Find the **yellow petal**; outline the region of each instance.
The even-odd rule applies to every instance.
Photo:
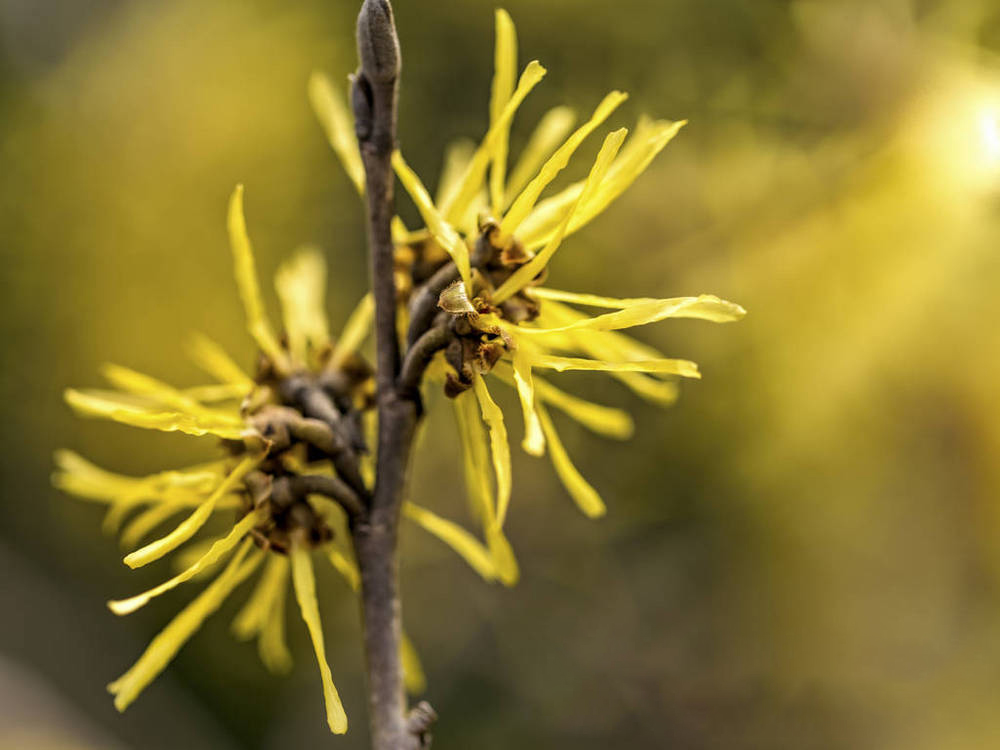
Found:
[[[326,134],[329,143],[340,160],[345,171],[361,196],[365,194],[365,174],[352,117],[343,95],[339,93],[326,75],[314,71],[308,81],[308,96],[313,109]]]
[[[523,351],[519,350],[513,353],[513,369],[515,386],[521,403],[525,426],[525,436],[522,442],[522,448],[531,455],[540,456],[544,454],[545,448],[545,439],[535,407],[535,390],[532,376],[530,360]]]
[[[701,378],[696,364],[687,360],[673,359],[662,359],[642,361],[614,362],[547,355],[540,355],[532,357],[532,365],[536,367],[543,367],[561,372],[571,370],[621,372],[635,372],[664,374],[692,378]]]
[[[368,408],[362,415],[362,427],[369,450],[361,455],[359,470],[366,486],[374,487],[377,453],[377,427],[378,423],[377,410]]]
[[[606,209],[610,203],[626,190],[649,165],[654,157],[664,148],[687,121],[642,124],[609,171],[607,181],[579,207],[565,234],[573,234]],[[583,186],[577,183],[538,205],[536,209],[520,229],[517,237],[531,250],[548,242],[567,206],[578,198]]]
[[[306,247],[298,250],[295,255],[281,266],[276,274],[275,285],[282,306],[285,328],[291,353],[301,365],[308,366],[313,362],[309,355],[317,353],[329,344],[329,335],[325,307],[326,263],[321,253],[316,248]]]
[[[324,639],[316,596],[315,581],[311,556],[308,548],[298,543],[293,543],[289,552],[290,557],[295,595],[315,651],[322,679],[328,726],[333,734],[344,734],[347,730],[348,721],[340,698],[332,679],[331,671],[326,658]]]
[[[202,386],[195,386],[183,389],[181,393],[185,396],[201,404],[217,404],[221,402],[236,400],[242,400],[248,393],[248,389],[234,384],[211,384]]]
[[[452,202],[461,186],[461,182],[475,152],[477,146],[471,139],[460,139],[448,145],[435,197],[435,206],[442,206]]]
[[[502,412],[490,396],[488,389],[482,376],[475,376],[474,381],[474,391],[479,404],[483,419],[489,428],[491,453],[497,486],[497,495],[495,524],[499,529],[503,526],[510,501],[512,485],[512,470],[509,443]]]
[[[358,350],[371,331],[374,311],[374,303],[371,294],[366,294],[361,300],[349,317],[336,343],[332,357],[328,365],[330,369],[338,369],[345,363],[348,358]]]
[[[361,580],[360,571],[353,557],[344,549],[333,544],[330,544],[325,547],[325,551],[330,562],[336,571],[340,574],[351,589],[356,592],[360,590]]]
[[[467,492],[474,514],[487,526],[492,526],[495,515],[489,476],[491,471],[486,434],[479,416],[474,393],[464,393],[453,400],[462,448],[463,458],[463,469]]]
[[[285,639],[285,599],[288,589],[288,576],[283,574],[272,604],[260,632],[260,636],[257,640],[257,652],[266,670],[272,674],[287,674],[292,667],[292,654]]]
[[[133,477],[109,472],[96,466],[71,451],[56,451],[57,472],[53,476],[53,482],[58,488],[86,499],[115,503],[124,502],[132,503],[147,500],[167,500],[181,504],[198,504],[192,498],[211,491],[221,480],[221,473],[225,467],[225,462],[220,461],[180,470],[166,471],[144,477]]]
[[[241,542],[249,531],[264,519],[263,511],[258,510],[249,514],[239,521],[226,536],[216,541],[204,556],[186,570],[167,581],[141,594],[122,600],[110,601],[107,606],[117,615],[126,615],[138,610],[154,598],[189,580],[206,568],[220,561]]]
[[[57,470],[53,475],[53,484],[60,489],[85,499],[106,502],[117,502],[125,498],[148,499],[159,498],[167,488],[181,487],[203,490],[217,482],[217,472],[211,470],[211,465],[182,471],[172,471],[159,473],[145,477],[133,477],[106,471],[69,450],[59,450],[53,454]]]
[[[281,569],[282,572],[277,584],[270,608],[263,621],[258,640],[258,653],[261,660],[267,670],[274,674],[285,674],[291,669],[293,662],[285,637],[285,624],[286,612],[285,604],[289,577],[287,573],[287,562]]]
[[[245,388],[245,392],[249,392],[254,384],[252,380],[232,359],[221,346],[202,334],[196,334],[192,338],[188,347],[189,356],[196,365],[208,374],[214,377],[220,382]]]
[[[406,163],[401,153],[397,150],[393,155],[393,166],[400,181],[416,205],[428,229],[437,241],[449,254],[459,271],[462,280],[469,286],[470,282],[470,264],[468,247],[460,235],[435,207],[426,189],[418,176]]]
[[[160,558],[190,539],[204,524],[213,511],[219,499],[239,484],[246,474],[253,470],[264,458],[260,456],[246,456],[206,500],[186,519],[175,529],[167,535],[126,556],[124,562],[131,568],[141,567]]]
[[[531,212],[543,191],[567,165],[569,160],[585,139],[611,115],[618,106],[628,98],[626,93],[614,91],[605,97],[596,109],[590,120],[578,129],[548,160],[541,169],[539,173],[516,199],[502,221],[500,231],[502,240],[512,236]]]
[[[606,512],[606,508],[598,493],[580,474],[570,459],[547,412],[543,407],[539,407],[539,415],[542,426],[549,444],[549,450],[552,462],[559,478],[583,513],[591,518],[603,516]]]
[[[488,581],[496,581],[497,575],[491,554],[473,535],[453,522],[443,518],[420,506],[407,502],[403,507],[404,515],[449,546],[460,556],[481,576]]]
[[[108,419],[131,426],[168,432],[178,431],[195,436],[210,435],[229,440],[242,440],[245,428],[239,416],[231,416],[221,413],[210,416],[202,416],[170,411],[161,411],[146,405],[131,404],[115,394],[67,389],[64,393],[65,400],[79,415]]]
[[[608,179],[575,216],[571,225],[570,233],[575,232],[605,210],[609,204],[624,192],[648,167],[653,160],[688,122],[684,120],[675,122],[664,121],[651,124],[648,128],[648,132],[637,132],[635,148],[628,148],[613,166],[608,175]]]
[[[485,532],[488,547],[500,581],[504,585],[510,587],[516,585],[519,579],[519,567],[512,548],[501,527],[492,523],[486,527]]]
[[[232,633],[238,640],[247,640],[259,634],[272,607],[274,599],[283,579],[288,578],[288,557],[280,554],[267,555],[267,562],[263,572],[254,590],[232,623]]]
[[[504,191],[509,143],[510,119],[503,126],[500,122],[505,108],[513,93],[517,68],[517,39],[515,27],[509,14],[504,9],[496,9],[495,14],[496,23],[495,72],[492,87],[490,110],[490,129],[497,127],[497,134],[494,140],[490,176],[490,192],[492,209],[495,215],[499,216],[504,207]]]
[[[456,222],[462,218],[471,202],[482,190],[487,169],[494,154],[497,141],[509,130],[513,117],[520,105],[533,88],[540,82],[547,72],[537,61],[532,61],[525,69],[520,78],[517,86],[500,115],[495,120],[472,158],[453,200],[449,203],[440,207],[441,214],[447,221]]]
[[[486,433],[479,415],[475,395],[471,393],[466,393],[453,400],[463,449],[463,464],[467,491],[474,511],[482,523],[490,558],[496,571],[496,575],[504,585],[513,586],[519,578],[519,568],[512,549],[496,519],[496,511],[492,500],[489,476],[491,467]]]
[[[268,556],[268,562],[256,588],[233,622],[232,629],[237,639],[246,640],[258,635],[258,651],[262,662],[269,671],[276,674],[286,673],[292,667],[292,658],[285,641],[285,603],[289,574],[288,556],[273,554]]]
[[[529,283],[544,269],[560,246],[569,225],[576,211],[601,184],[627,133],[627,129],[621,129],[608,135],[586,181],[579,199],[567,213],[559,228],[545,247],[529,261],[512,274],[493,295],[494,302],[498,304],[512,296]]]
[[[397,215],[392,218],[390,222],[390,230],[393,243],[397,245],[409,244],[412,240],[412,233],[410,233],[402,219]]]
[[[628,413],[622,410],[593,403],[580,398],[559,389],[540,377],[533,375],[533,381],[536,397],[546,403],[555,407],[595,433],[609,437],[622,440],[630,438],[634,432],[634,421]],[[509,384],[514,384],[513,371],[507,369],[506,364],[501,362],[492,372]]]
[[[205,539],[190,543],[174,555],[171,561],[171,569],[178,573],[182,572],[194,564],[207,553],[216,540],[210,539]],[[204,577],[213,570],[215,566],[208,566],[198,573],[194,578],[195,580]]]
[[[129,522],[122,532],[120,542],[124,549],[130,549],[135,547],[150,533],[161,524],[184,509],[184,505],[168,502],[161,502],[146,509]]]
[[[658,359],[663,356],[659,351],[622,333],[611,331],[570,332],[564,334],[572,344],[571,348],[576,348],[591,357],[610,361],[625,360],[637,361]],[[624,384],[641,397],[665,407],[674,403],[680,394],[675,382],[655,379],[643,373],[621,372],[611,372],[612,376]],[[584,320],[587,316],[554,300],[547,300],[538,319],[546,324],[563,324]]]
[[[108,689],[114,696],[115,707],[120,711],[124,711],[146,687],[156,678],[207,618],[217,610],[232,591],[254,571],[264,555],[258,554],[244,564],[244,559],[253,542],[247,539],[220,576],[174,618],[151,642],[136,664],[118,679],[108,685]]]
[[[606,308],[623,309],[657,303],[668,308],[676,304],[676,309],[671,310],[669,317],[702,319],[712,322],[729,322],[741,319],[746,315],[745,309],[738,305],[719,298],[713,295],[700,295],[696,297],[687,297],[668,299],[636,298],[632,299],[612,298],[588,294],[575,293],[543,287],[536,287],[530,291],[531,296],[547,300],[553,300],[587,306]]]
[[[264,312],[252,248],[247,231],[243,205],[244,185],[237,185],[230,199],[228,217],[228,228],[234,263],[234,272],[240,296],[244,305],[249,333],[263,352],[281,369],[288,371],[287,363]]]
[[[572,109],[560,105],[548,111],[543,117],[534,131],[512,170],[507,182],[504,207],[505,209],[528,184],[542,165],[565,139],[574,124],[576,116]]]
[[[73,451],[61,449],[54,452],[54,461],[58,470],[52,476],[53,484],[60,489],[88,499],[106,500],[114,498],[133,489],[139,483],[137,479],[109,472],[88,461]]]
[[[620,310],[593,317],[588,317],[578,321],[554,328],[535,328],[528,326],[518,326],[518,333],[529,335],[546,335],[576,330],[610,331],[650,324],[669,318],[693,318],[718,322],[729,322],[738,320],[746,314],[743,308],[710,295],[703,295],[699,297],[661,299],[632,300]]]
[[[411,640],[404,631],[401,640],[400,654],[406,690],[412,695],[418,695],[426,691],[426,678],[417,652]]]
[[[160,406],[174,409],[182,413],[203,416],[209,419],[238,420],[238,413],[234,411],[229,412],[205,407],[191,395],[150,376],[125,367],[108,363],[101,368],[102,374],[111,384],[127,393],[148,398]]]

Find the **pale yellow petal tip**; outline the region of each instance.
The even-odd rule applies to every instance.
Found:
[[[109,600],[107,603],[108,608],[115,614],[119,616],[123,616],[132,613],[142,606],[134,600],[130,600]]]
[[[137,550],[125,556],[123,560],[125,565],[132,569],[136,569],[145,565],[148,561],[144,559],[145,555],[140,554],[145,550],[143,549]]]
[[[519,566],[510,543],[499,527],[494,525],[487,528],[486,533],[489,550],[492,555],[498,578],[504,586],[513,587],[519,582],[520,574]]]
[[[548,71],[538,60],[532,60],[526,67],[522,75],[522,81],[540,79],[546,75]]]
[[[544,437],[537,435],[527,435],[522,441],[521,446],[525,453],[534,457],[542,457],[545,453],[545,444]]]

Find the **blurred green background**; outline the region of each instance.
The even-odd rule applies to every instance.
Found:
[[[639,433],[629,444],[608,443],[561,421],[567,447],[609,503],[609,516],[596,524],[578,515],[545,462],[517,456],[510,532],[524,572],[517,589],[488,587],[437,542],[409,529],[404,536],[404,617],[429,673],[428,696],[441,715],[435,748],[980,749],[1000,747],[1000,52],[1000,7],[991,0],[549,0],[506,3],[520,30],[522,64],[537,56],[551,71],[515,124],[515,151],[545,108],[560,102],[586,113],[612,87],[632,92],[616,127],[643,113],[692,121],[630,192],[556,257],[552,278],[560,288],[620,296],[717,295],[743,303],[751,315],[735,326],[672,322],[639,332],[670,355],[696,359],[705,373],[670,411],[651,409],[597,376],[565,379],[585,394],[635,410]],[[266,0],[0,0],[0,330],[3,494],[0,498],[0,746],[1,750],[365,747],[367,739],[357,615],[350,593],[331,573],[320,580],[330,659],[353,725],[345,739],[326,735],[318,676],[303,627],[289,620],[297,668],[287,680],[267,677],[252,648],[227,637],[232,601],[128,712],[118,717],[104,691],[193,591],[178,592],[121,621],[103,603],[159,581],[163,570],[127,572],[116,543],[100,534],[100,511],[50,489],[51,451],[65,445],[112,469],[140,473],[203,459],[212,443],[75,420],[60,400],[64,385],[98,385],[97,367],[109,359],[189,385],[197,374],[182,358],[184,336],[201,329],[250,361],[225,239],[224,205],[235,182],[246,182],[248,220],[265,280],[297,244],[315,241],[329,252],[335,330],[367,283],[360,206],[307,107],[304,82],[315,67],[341,79],[353,66],[354,2]],[[410,162],[433,184],[448,140],[485,131],[492,60],[493,2],[397,0],[405,65],[400,137]],[[457,518],[464,509],[450,413],[438,410],[412,480],[419,500]]]

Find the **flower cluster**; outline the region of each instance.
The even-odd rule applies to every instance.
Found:
[[[517,33],[507,12],[496,11],[495,69],[489,106],[490,126],[478,145],[463,139],[448,149],[434,199],[398,150],[392,159],[396,174],[417,208],[426,227],[411,232],[397,216],[393,224],[402,315],[408,323],[407,345],[422,356],[422,340],[442,351],[431,362],[427,379],[440,381],[453,399],[463,446],[467,491],[481,519],[489,557],[476,556],[479,572],[512,584],[518,569],[502,532],[512,490],[510,447],[503,414],[491,396],[490,380],[514,388],[521,403],[524,427],[523,450],[534,457],[548,453],[559,478],[582,511],[592,518],[605,514],[605,505],[596,490],[581,476],[564,449],[548,410],[553,407],[602,436],[626,440],[634,428],[628,413],[577,398],[538,376],[535,371],[605,371],[643,398],[666,407],[678,397],[677,379],[701,377],[695,362],[670,358],[619,331],[672,318],[693,318],[717,322],[737,321],[746,314],[742,307],[713,296],[620,299],[558,290],[547,286],[548,265],[565,240],[608,208],[644,171],[687,122],[641,119],[630,139],[626,128],[609,132],[586,178],[542,198],[578,149],[628,97],[624,92],[611,91],[583,124],[574,129],[575,113],[562,105],[546,112],[514,165],[508,169],[509,133],[518,108],[547,72],[534,60],[517,76]],[[333,148],[360,193],[364,192],[364,174],[349,113],[329,79],[315,73],[309,87],[311,101]],[[606,310],[593,316],[578,308]]]
[[[478,146],[461,143],[450,149],[435,200],[397,151],[392,162],[427,226],[414,232],[394,221],[399,319],[406,345],[401,384],[417,389],[434,382],[453,400],[462,447],[466,487],[482,530],[481,538],[426,508],[405,502],[403,515],[454,548],[482,577],[511,585],[518,579],[517,561],[503,531],[512,493],[511,457],[505,417],[490,394],[495,381],[515,389],[525,424],[522,448],[534,457],[547,453],[569,494],[589,517],[604,514],[605,503],[569,460],[548,409],[557,409],[598,434],[624,440],[633,430],[629,414],[575,397],[539,376],[536,371],[596,370],[607,372],[644,398],[667,405],[677,398],[677,377],[699,377],[694,363],[668,358],[620,330],[679,316],[721,322],[740,319],[743,309],[714,297],[617,299],[560,291],[543,285],[548,264],[565,239],[607,208],[646,168],[684,123],[642,120],[628,142],[624,128],[608,134],[587,178],[543,199],[543,194],[587,137],[602,125],[626,97],[619,91],[609,94],[585,123],[574,130],[572,111],[558,106],[545,116],[514,166],[508,170],[509,132],[517,108],[546,72],[534,61],[516,78],[516,34],[508,14],[498,10],[496,56],[488,132]],[[265,314],[238,186],[229,204],[228,225],[238,289],[260,358],[249,374],[207,337],[197,336],[189,349],[194,362],[212,378],[211,384],[181,389],[123,367],[107,365],[103,374],[115,390],[67,390],[66,399],[75,412],[136,427],[212,437],[221,445],[213,462],[138,478],[107,472],[68,450],[56,454],[55,485],[72,494],[107,505],[106,529],[120,532],[129,567],[142,567],[176,551],[177,574],[153,589],[108,605],[122,616],[187,582],[213,574],[212,582],[157,635],[135,665],[108,687],[122,711],[164,668],[199,627],[241,583],[260,571],[255,587],[232,624],[235,636],[257,640],[261,660],[274,672],[286,671],[292,661],[285,643],[286,598],[290,584],[319,662],[330,730],[346,732],[347,719],[327,665],[312,563],[319,553],[357,590],[361,581],[351,539],[351,523],[363,512],[373,486],[374,374],[362,352],[372,329],[371,296],[364,297],[337,337],[331,336],[325,315],[323,255],[303,248],[281,267],[274,282],[284,315],[280,337]],[[309,82],[309,96],[333,147],[359,192],[364,193],[364,170],[347,107],[326,78],[316,73]],[[423,679],[415,651],[404,637],[403,661],[409,687],[419,692]],[[147,541],[164,523],[183,514],[183,520],[166,535]],[[212,517],[228,519],[224,534],[209,532]],[[592,316],[579,308],[605,309]]]

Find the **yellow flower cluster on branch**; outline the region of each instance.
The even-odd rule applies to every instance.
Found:
[[[402,515],[452,548],[484,579],[513,586],[519,576],[518,562],[503,529],[515,495],[507,418],[490,390],[501,384],[516,393],[524,426],[521,447],[531,456],[549,455],[555,472],[581,511],[591,518],[605,514],[606,504],[571,461],[550,414],[555,409],[604,438],[627,439],[633,432],[632,418],[621,410],[583,400],[558,388],[539,371],[601,371],[648,400],[667,406],[677,397],[677,379],[701,377],[693,361],[669,358],[621,331],[677,317],[729,323],[744,316],[743,308],[710,295],[670,298],[615,298],[563,291],[545,286],[549,263],[570,237],[610,206],[678,132],[685,122],[641,120],[630,138],[625,127],[608,132],[586,177],[551,195],[546,194],[583,143],[611,117],[627,95],[612,91],[577,129],[575,113],[562,106],[547,111],[514,165],[509,166],[510,134],[516,111],[547,73],[535,60],[518,75],[516,31],[508,14],[497,11],[495,66],[487,132],[478,144],[462,141],[449,148],[434,198],[397,150],[392,159],[396,175],[423,218],[424,228],[410,232],[398,218],[393,222],[399,326],[406,343],[400,387],[441,386],[452,399],[462,451],[462,473],[478,535],[424,507],[405,502]],[[374,302],[364,295],[338,337],[332,336],[325,312],[325,260],[316,248],[302,248],[280,267],[274,281],[283,316],[280,334],[266,315],[244,211],[242,185],[230,198],[227,221],[238,293],[244,307],[247,329],[262,354],[254,373],[245,372],[220,346],[201,334],[191,340],[188,354],[213,382],[181,389],[118,365],[103,368],[112,389],[67,389],[66,401],[79,414],[141,428],[213,438],[221,445],[213,462],[144,477],[129,477],[102,470],[69,450],[57,453],[54,483],[64,491],[107,506],[106,531],[120,532],[127,566],[140,568],[175,552],[176,574],[147,591],[108,603],[112,611],[123,616],[192,581],[215,577],[155,638],[133,667],[108,687],[123,711],[162,670],[199,627],[243,582],[262,571],[231,629],[239,640],[255,639],[265,667],[280,674],[292,666],[285,638],[286,602],[290,586],[319,664],[329,727],[334,734],[346,731],[348,721],[327,662],[313,568],[317,552],[358,592],[362,579],[352,541],[352,524],[372,493],[375,424],[373,371],[361,351],[372,330]],[[317,72],[310,79],[307,93],[331,145],[360,195],[365,193],[365,172],[348,108],[329,80]],[[404,636],[400,654],[411,690],[423,690],[424,676],[413,646]],[[222,532],[206,532],[213,517],[230,521]],[[150,540],[164,523],[181,517],[175,528]]]
[[[700,378],[697,364],[668,357],[619,331],[672,318],[691,318],[720,323],[740,320],[746,313],[740,306],[709,295],[665,299],[639,298],[617,299],[543,287],[549,264],[566,239],[607,209],[643,172],[686,123],[641,118],[630,138],[626,128],[609,131],[587,177],[551,195],[545,195],[584,142],[612,116],[628,95],[615,90],[607,95],[579,128],[571,129],[576,116],[569,108],[555,107],[543,117],[513,168],[508,170],[509,134],[517,109],[546,73],[537,61],[530,62],[517,78],[517,34],[508,13],[496,11],[495,70],[491,92],[489,129],[478,145],[462,140],[448,149],[436,201],[398,150],[392,159],[396,174],[424,220],[425,229],[409,232],[396,223],[400,257],[412,255],[416,249],[439,264],[448,259],[454,263],[456,283],[442,290],[437,306],[449,315],[465,347],[457,356],[443,351],[429,369],[429,379],[447,380],[455,402],[465,458],[468,491],[479,514],[488,547],[496,554],[494,569],[505,571],[500,580],[516,581],[516,565],[502,531],[512,493],[510,450],[504,416],[490,394],[490,375],[513,387],[519,399],[524,425],[523,450],[536,457],[548,452],[558,476],[583,512],[592,517],[604,514],[605,504],[570,461],[544,404],[557,408],[598,434],[623,439],[631,434],[632,424],[628,414],[567,395],[536,375],[536,370],[606,372],[646,399],[665,406],[677,399],[677,378]],[[314,73],[311,88],[326,93],[312,100],[333,144],[343,144],[352,125],[327,78]],[[449,543],[488,579],[482,549],[470,549],[467,539],[449,535]],[[334,148],[352,179],[359,162],[356,149]],[[591,316],[578,308],[597,308],[605,311]]]

